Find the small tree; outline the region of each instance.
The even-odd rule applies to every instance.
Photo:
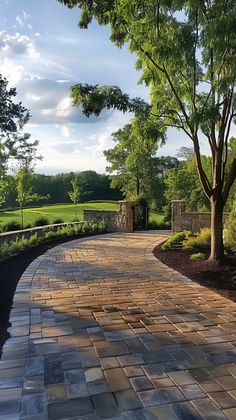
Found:
[[[69,197],[71,201],[75,204],[75,220],[78,221],[78,203],[81,197],[81,193],[80,188],[78,184],[78,174],[75,174],[74,180],[73,178],[71,182],[73,190],[69,192],[68,193]]]
[[[38,142],[37,140],[31,143],[29,142],[30,134],[26,133],[23,137],[27,138],[27,143],[21,150],[16,157],[18,166],[15,170],[16,174],[15,180],[16,184],[17,197],[16,200],[19,204],[21,216],[21,227],[23,230],[24,224],[24,210],[25,204],[29,203],[36,200],[46,199],[50,196],[43,196],[36,194],[32,194],[33,184],[33,177],[32,177],[36,160],[43,158],[37,155],[37,150]]]

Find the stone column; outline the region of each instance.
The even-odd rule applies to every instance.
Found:
[[[182,217],[186,210],[186,201],[184,200],[173,200],[171,203],[171,217],[172,233],[180,232],[183,230],[182,223]]]
[[[120,209],[120,211],[119,209],[121,215],[120,220],[120,227],[121,231],[128,232],[133,232],[133,223],[134,225],[133,218],[133,210],[132,203],[128,201],[124,200],[120,201],[119,200]]]

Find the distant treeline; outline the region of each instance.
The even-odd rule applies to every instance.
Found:
[[[44,199],[39,201],[32,201],[29,206],[34,206],[46,204],[63,203],[71,202],[68,193],[72,188],[71,182],[75,175],[74,171],[67,173],[62,173],[55,175],[46,175],[34,173],[32,176],[33,194],[38,194],[41,196],[48,196],[48,199]],[[122,193],[117,189],[111,188],[109,176],[104,174],[99,174],[91,170],[78,173],[78,183],[81,194],[80,202],[84,202],[94,200],[117,200],[122,199]],[[5,202],[3,206],[5,208],[17,207],[16,196],[16,192],[14,186],[15,181],[13,176],[8,176],[8,189]]]

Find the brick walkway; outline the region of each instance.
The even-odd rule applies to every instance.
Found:
[[[77,240],[55,247],[34,261],[28,268],[19,282],[11,315],[11,338],[6,342],[0,366],[0,420],[28,419],[32,420],[57,419],[155,419],[173,420],[178,419],[236,419],[236,304],[202,287],[158,262],[151,253],[154,245],[163,240],[162,234],[152,233],[115,234]]]

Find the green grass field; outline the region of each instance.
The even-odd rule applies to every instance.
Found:
[[[51,205],[33,208],[26,208],[24,211],[24,218],[25,224],[34,224],[35,220],[42,217],[47,217],[52,224],[54,220],[59,218],[66,222],[70,222],[75,220],[75,204],[59,204],[57,205]],[[81,204],[78,204],[78,220],[83,220],[83,210],[87,209],[108,210],[118,210],[118,202],[89,202]],[[0,210],[0,220],[2,223],[6,223],[10,221],[15,220],[20,222],[20,210]]]
[[[25,225],[29,224],[33,225],[37,218],[45,217],[49,219],[49,223],[53,223],[55,219],[59,218],[66,222],[70,222],[75,220],[75,204],[58,204],[56,205],[46,205],[41,207],[31,208],[26,208],[24,211],[24,223]],[[83,210],[87,209],[102,210],[118,210],[119,206],[117,201],[97,202],[89,202],[78,204],[78,220],[83,220]],[[10,221],[16,221],[20,222],[20,211],[15,209],[13,210],[0,210],[0,223],[6,223]],[[163,216],[157,213],[151,212],[149,217],[150,221],[154,219],[157,223],[161,223],[163,220]]]

